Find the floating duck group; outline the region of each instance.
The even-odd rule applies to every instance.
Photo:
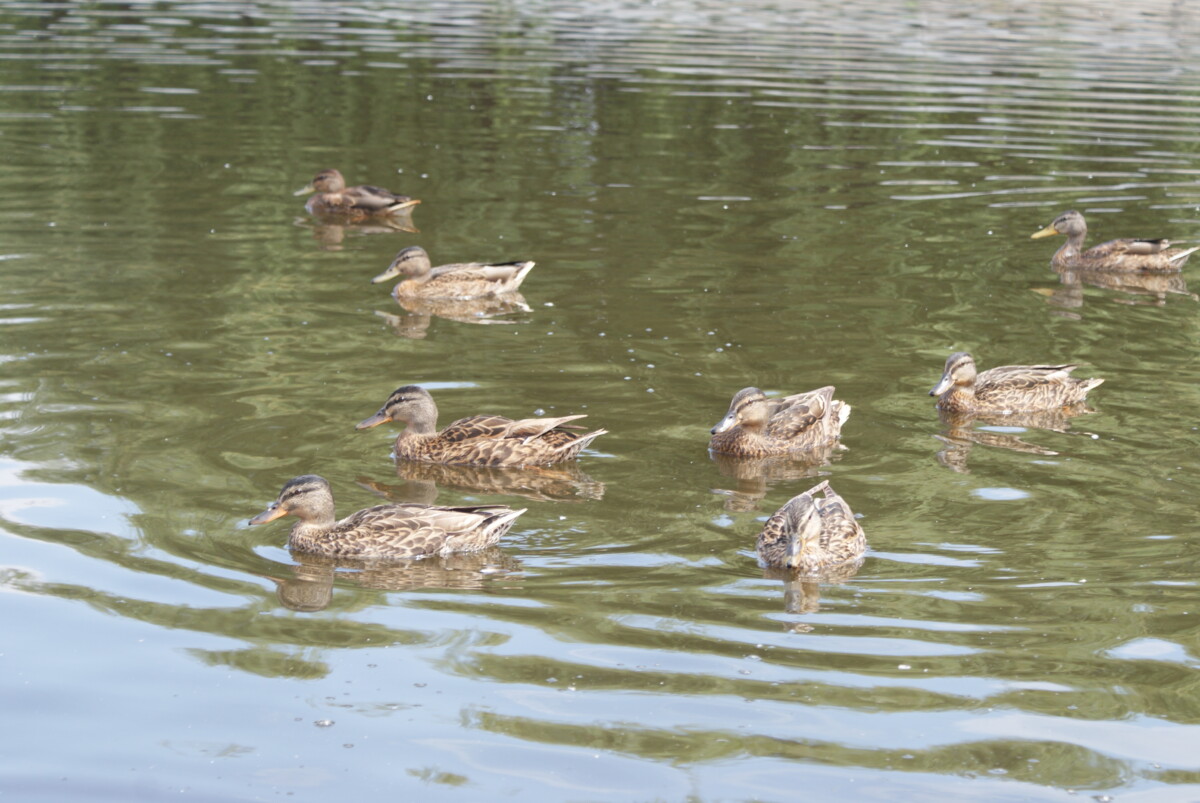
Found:
[[[287,481],[275,502],[249,522],[258,525],[289,515],[297,517],[287,543],[292,550],[334,557],[407,559],[481,550],[498,542],[525,510],[493,505],[450,507],[414,503],[373,506],[338,521],[329,483],[318,475],[304,475]],[[394,390],[379,410],[356,426],[360,431],[396,421],[405,425],[393,445],[396,461],[488,467],[542,466],[573,460],[607,429],[591,430],[575,423],[585,415],[515,420],[496,415],[472,415],[437,429],[438,409],[429,391],[414,384]],[[752,386],[736,392],[725,416],[711,429],[710,452],[746,459],[802,455],[836,447],[852,407],[834,397],[835,387],[827,387],[774,399]],[[954,416],[999,416],[1070,410],[1083,405],[1089,392],[1105,380],[1070,376],[1078,365],[1009,365],[978,372],[972,355],[958,351],[947,358],[941,379],[930,392],[942,414]],[[755,543],[760,565],[812,577],[862,562],[867,538],[849,506],[825,481],[791,499],[769,518]],[[466,300],[515,293],[534,266],[534,261],[434,265],[419,245],[402,249],[374,283],[404,277],[392,290],[394,297]],[[1087,228],[1082,214],[1069,210],[1031,237],[1067,236],[1050,262],[1054,268],[1120,272],[1178,272],[1196,248],[1170,248],[1167,240],[1119,239],[1082,250]],[[374,186],[346,186],[340,171],[323,169],[301,193],[314,193],[305,206],[315,217],[352,222],[409,213],[421,201]]]

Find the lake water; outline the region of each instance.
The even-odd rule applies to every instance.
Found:
[[[0,613],[4,620],[0,791],[11,800],[796,800],[1200,800],[1200,595],[1196,578],[1200,307],[1184,276],[1116,287],[1054,274],[1048,262],[1058,242],[1028,238],[1068,207],[1088,215],[1092,242],[1127,235],[1200,242],[1200,9],[1182,2],[566,2],[363,3],[0,3],[0,415]],[[328,477],[343,515],[386,498],[528,507],[499,548],[480,555],[361,572],[292,558],[283,524],[247,527],[291,476]],[[354,431],[399,384],[430,387],[446,421],[473,413],[586,415],[608,431],[574,466],[523,475],[397,467],[388,456],[397,426]],[[952,351],[971,350],[981,365],[1072,361],[1107,382],[1090,396],[1096,412],[1049,428],[1030,422],[941,423],[927,394]],[[706,454],[708,432],[742,386],[791,394],[831,383],[854,410],[830,465],[740,470]],[[825,477],[859,514],[870,552],[855,577],[824,584],[787,582],[756,567],[753,540],[770,512]],[[404,310],[371,280],[401,248],[419,243],[440,261],[535,259],[522,310]],[[423,199],[403,229],[317,226],[292,193],[325,167]]]

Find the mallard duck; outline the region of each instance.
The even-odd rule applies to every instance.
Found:
[[[568,424],[586,415],[515,420],[495,415],[477,415],[455,421],[441,431],[437,430],[437,408],[429,392],[417,385],[402,386],[392,393],[379,412],[355,426],[360,430],[397,420],[405,422],[407,426],[396,439],[394,453],[398,459],[439,463],[490,466],[507,466],[544,465],[573,459],[596,438],[608,431],[603,429],[584,434],[569,431],[584,428]]]
[[[398,276],[408,277],[393,287],[392,295],[397,298],[468,299],[499,295],[517,290],[528,273],[536,264],[532,261],[518,261],[496,264],[474,263],[449,264],[433,267],[426,251],[421,246],[410,246],[400,251],[386,270],[372,279],[372,283],[381,283]]]
[[[297,196],[316,192],[306,203],[306,210],[317,217],[327,217],[350,221],[393,215],[409,210],[422,201],[407,196],[394,194],[388,190],[374,186],[366,185],[347,187],[341,173],[334,169],[326,169],[316,174],[309,185],[295,192]]]
[[[1106,381],[1101,378],[1076,379],[1068,375],[1079,366],[1075,364],[1018,366],[1001,366],[977,374],[975,362],[968,352],[956,352],[947,359],[942,378],[929,394],[938,397],[937,409],[952,413],[1007,413],[1040,411],[1083,403],[1088,392]]]
[[[496,543],[526,509],[514,510],[502,505],[447,507],[414,503],[381,505],[361,510],[339,521],[335,519],[333,495],[328,482],[318,475],[303,475],[286,482],[275,502],[248,522],[252,525],[263,524],[290,514],[298,517],[289,535],[288,546],[297,551],[340,557],[375,558],[410,558],[479,550]]]
[[[825,481],[792,498],[768,519],[757,540],[756,547],[761,566],[796,570],[804,574],[818,574],[824,570],[862,560],[866,548],[866,537],[846,502],[829,485],[829,481]],[[814,499],[817,493],[823,493],[823,499]]]
[[[1165,239],[1116,239],[1095,246],[1085,251],[1081,250],[1087,233],[1087,227],[1083,215],[1076,211],[1070,210],[1061,214],[1048,226],[1032,235],[1034,239],[1066,234],[1067,240],[1052,257],[1051,265],[1058,269],[1075,268],[1121,271],[1179,271],[1191,254],[1200,249],[1200,246],[1187,249],[1169,248],[1170,242]]]
[[[726,416],[711,430],[710,451],[742,457],[760,457],[821,448],[837,441],[842,426],[850,415],[851,407],[840,400],[833,399],[834,386],[827,386],[820,389],[776,399],[768,399],[760,389],[751,386],[738,392],[733,398]]]

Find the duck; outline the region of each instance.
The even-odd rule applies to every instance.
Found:
[[[1083,404],[1088,392],[1104,382],[1103,378],[1078,379],[1070,376],[1078,364],[1048,365],[1017,365],[996,367],[978,374],[973,357],[967,352],[956,352],[947,359],[942,378],[929,393],[939,398],[936,405],[939,410],[952,414],[983,413],[999,414],[1042,411]]]
[[[1117,271],[1146,271],[1161,272],[1180,271],[1192,253],[1200,250],[1200,246],[1184,249],[1169,247],[1171,241],[1164,239],[1115,239],[1082,251],[1087,231],[1087,225],[1082,214],[1074,210],[1069,210],[1057,216],[1050,225],[1030,236],[1035,239],[1064,234],[1068,238],[1052,257],[1051,266],[1057,269],[1074,268]]]
[[[818,389],[777,399],[768,399],[762,390],[749,386],[735,394],[725,417],[711,429],[710,452],[741,457],[763,457],[812,450],[830,446],[838,440],[841,429],[851,412],[850,405],[833,398],[834,386],[827,386]]]
[[[306,211],[317,217],[354,221],[372,218],[380,218],[406,212],[422,201],[407,196],[395,194],[386,189],[369,185],[347,187],[343,175],[337,169],[328,169],[317,172],[310,184],[293,194],[297,196],[315,193],[306,203]]]
[[[337,520],[331,486],[319,475],[302,475],[289,480],[266,510],[251,519],[248,524],[261,525],[291,514],[299,518],[289,533],[288,546],[295,551],[333,557],[364,558],[414,558],[480,550],[495,544],[527,509],[515,510],[503,505],[488,505],[453,507],[411,503],[382,505],[360,510],[341,520]]]
[[[376,414],[355,425],[359,431],[393,421],[403,421],[407,426],[396,438],[394,452],[396,459],[424,462],[498,467],[547,465],[573,459],[596,438],[608,432],[604,428],[583,434],[572,431],[585,428],[570,423],[587,415],[515,420],[496,415],[477,415],[457,420],[441,430],[437,430],[437,407],[430,393],[420,386],[406,385],[395,390]]]
[[[400,251],[386,270],[372,279],[372,283],[378,284],[398,276],[408,277],[393,287],[392,295],[396,298],[452,299],[463,300],[499,295],[516,291],[536,262],[531,261],[516,261],[496,264],[480,263],[449,264],[433,267],[428,253],[421,246],[409,246]]]
[[[826,480],[789,500],[769,518],[757,539],[756,548],[760,564],[764,568],[788,569],[805,575],[817,575],[827,570],[862,561],[867,545],[865,534],[848,505]],[[823,499],[814,498],[822,493]]]

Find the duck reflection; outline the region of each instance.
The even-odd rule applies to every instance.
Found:
[[[821,475],[820,468],[830,464],[834,455],[847,449],[839,444],[831,444],[824,447],[804,452],[768,457],[739,457],[711,452],[710,457],[716,464],[721,475],[733,480],[733,488],[713,488],[712,492],[726,497],[724,508],[731,512],[748,512],[758,509],[759,502],[765,497],[772,487],[782,482],[813,477]]]
[[[291,567],[292,576],[285,578],[263,575],[275,584],[278,599],[284,606],[295,611],[310,612],[322,610],[331,603],[335,583],[350,583],[365,589],[387,591],[402,591],[423,588],[478,589],[500,577],[505,577],[520,570],[520,562],[495,546],[481,551],[400,561],[362,560],[329,557],[297,552],[292,556],[300,562]]]
[[[346,236],[409,233],[420,233],[411,220],[411,214],[403,213],[387,218],[358,223],[340,221],[334,222],[304,218],[296,218],[293,224],[310,230],[320,249],[328,251],[341,251]]]
[[[1164,306],[1169,295],[1184,295],[1195,301],[1200,301],[1200,296],[1188,290],[1185,279],[1181,273],[1154,273],[1122,272],[1082,269],[1056,269],[1062,286],[1058,288],[1041,288],[1034,291],[1046,297],[1047,303],[1065,309],[1074,309],[1084,306],[1084,285],[1117,291],[1132,297],[1114,299],[1119,303],[1131,305],[1145,305]]]
[[[946,446],[937,453],[938,462],[957,473],[969,473],[968,455],[975,444],[1006,449],[1021,453],[1046,456],[1057,456],[1058,452],[1023,440],[1011,432],[975,428],[975,424],[1006,429],[1038,429],[1064,433],[1070,430],[1072,418],[1092,413],[1096,410],[1083,403],[1045,411],[1003,414],[957,414],[944,411],[938,411],[944,428],[936,438]]]
[[[375,314],[383,319],[396,335],[410,339],[424,339],[432,320],[436,317],[463,323],[480,324],[513,324],[529,322],[527,318],[505,316],[520,316],[533,312],[520,292],[511,292],[504,295],[462,300],[448,299],[425,299],[409,297],[396,298],[398,304],[408,312],[403,316],[376,310]]]
[[[864,559],[860,558],[854,561],[827,568],[815,575],[784,568],[763,568],[763,578],[774,580],[781,580],[784,585],[785,612],[791,614],[806,614],[818,612],[820,608],[820,586],[825,585],[836,585],[844,583],[854,577],[862,566]],[[807,632],[812,627],[798,623],[792,623],[787,626],[792,632]]]
[[[437,498],[440,488],[499,495],[518,496],[536,501],[569,501],[598,500],[604,497],[605,485],[591,478],[573,462],[519,468],[437,464],[408,461],[396,461],[397,476],[406,482],[400,486],[390,486],[360,478],[357,484],[390,500],[431,504]]]

